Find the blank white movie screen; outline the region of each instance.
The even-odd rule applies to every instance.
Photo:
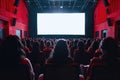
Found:
[[[85,13],[37,13],[37,35],[85,35]]]

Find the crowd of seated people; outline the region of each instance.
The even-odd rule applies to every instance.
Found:
[[[45,59],[48,59],[50,54],[51,53],[53,48],[52,45],[51,41],[48,40],[46,43],[46,46],[43,50],[43,51],[45,55]]]
[[[75,66],[77,65],[73,65],[74,63],[74,62],[71,56],[70,55],[70,51],[66,40],[64,39],[59,39],[54,43],[56,43],[54,47],[54,49],[51,53],[49,57],[46,61],[45,66],[45,72],[43,74],[45,75],[41,76],[40,74],[39,80],[44,80],[42,79],[47,80],[79,80],[79,74],[78,70],[79,72],[79,67]]]
[[[89,64],[89,60],[88,59],[90,58],[87,52],[86,50],[85,52],[84,42],[83,41],[79,41],[77,45],[77,47],[74,51],[74,57],[73,55],[74,63],[75,63],[79,65],[82,64],[86,65]]]
[[[45,58],[43,57],[45,57],[43,53],[44,52],[41,52],[40,46],[38,42],[36,41],[34,41],[32,47],[31,56],[30,54],[30,59],[34,69],[36,77],[36,80],[38,78],[39,74],[43,72],[43,66],[45,62]]]
[[[120,80],[120,60],[119,56],[120,58],[119,48],[117,43],[116,40],[110,37],[103,39],[101,42],[99,47],[102,54],[101,56],[92,58],[91,62],[90,63],[90,67],[89,65],[88,71],[86,76],[86,80]]]
[[[0,65],[1,63],[0,70],[0,78],[5,78],[2,80],[8,80],[6,79],[15,80],[50,80],[50,79],[54,80],[83,80],[110,80],[120,80],[119,75],[120,74],[119,67],[120,67],[119,62],[119,57],[120,57],[119,53],[119,49],[117,43],[114,38],[109,37],[102,40],[96,39],[58,39],[28,38],[22,39],[22,40],[18,37],[14,35],[9,35],[6,39],[1,42],[0,49]],[[80,77],[80,79],[79,79],[79,74],[84,76]],[[55,76],[54,78],[49,76]],[[67,76],[71,76],[72,77],[67,77]],[[110,75],[114,74],[113,75],[113,76]]]

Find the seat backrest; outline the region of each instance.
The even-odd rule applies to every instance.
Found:
[[[72,65],[62,65],[52,64],[49,64],[45,65],[45,71],[44,76],[44,80],[79,80],[79,71],[78,73],[79,69],[78,71],[78,66]]]
[[[97,66],[94,66],[92,69],[92,73],[91,80],[120,80],[120,65],[119,67],[116,65],[106,65],[102,66],[104,65],[100,66],[101,65]]]
[[[29,71],[27,66],[26,65],[22,65],[16,68],[14,68],[12,67],[13,68],[7,67],[9,68],[5,67],[7,68],[1,68],[0,71],[0,80],[30,80]]]

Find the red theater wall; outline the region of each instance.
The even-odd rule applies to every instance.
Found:
[[[6,37],[8,35],[13,34],[11,35],[16,35],[16,31],[19,30],[20,30],[21,34],[20,32],[20,37],[23,38],[30,36],[28,35],[28,12],[25,2],[25,0],[0,0],[0,29],[3,29],[4,31],[4,37]],[[24,32],[26,32],[27,34],[24,35]],[[16,3],[14,2],[19,1]]]
[[[106,36],[104,37],[110,36],[117,39],[119,38],[120,41],[120,35],[118,35],[120,32],[120,28],[119,30],[120,24],[119,25],[120,21],[120,9],[119,4],[120,6],[120,0],[98,0],[98,2],[95,9],[94,14],[94,37],[102,38],[104,34],[104,30],[108,31],[106,32]],[[107,6],[105,1],[109,2],[108,3],[108,4]]]

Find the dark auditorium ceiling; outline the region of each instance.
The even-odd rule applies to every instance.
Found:
[[[84,12],[88,10],[89,9],[93,9],[95,6],[97,2],[97,0],[26,0],[27,8],[28,6],[29,11],[35,12],[39,13],[38,12],[44,13],[45,12]]]

